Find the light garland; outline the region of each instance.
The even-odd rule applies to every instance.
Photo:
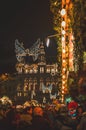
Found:
[[[61,19],[62,19],[62,22],[61,22],[61,32],[62,32],[61,39],[63,39],[63,40],[61,41],[62,42],[62,102],[64,102],[64,93],[66,92],[64,91],[66,86],[66,71],[63,71],[64,68],[66,70],[67,67],[66,67],[66,53],[65,53],[66,52],[66,29],[65,28],[66,28],[66,19],[65,19],[67,14],[66,9],[62,8],[62,10],[61,10]],[[63,4],[65,4],[65,3],[63,3],[64,1],[62,1],[62,7],[64,6]],[[63,38],[64,38],[64,39]],[[64,78],[65,77],[65,78]]]
[[[72,1],[68,0],[61,0],[63,1],[55,0],[49,0],[51,1],[51,4],[50,8],[52,12],[54,15],[53,19],[54,21],[54,30],[56,30],[58,34],[57,38],[58,40],[58,51],[60,56],[58,58],[60,63],[61,77],[61,88],[60,86],[61,96],[62,102],[64,101],[64,97],[68,92],[68,79],[69,71],[72,70],[73,72],[74,68],[73,61],[74,61],[73,56],[74,58],[73,51],[74,51],[73,48],[73,36],[71,23],[71,19],[72,13],[71,14],[72,5]],[[60,36],[62,37],[59,37]]]

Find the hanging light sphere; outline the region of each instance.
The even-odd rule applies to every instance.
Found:
[[[67,51],[64,49],[61,51],[64,53]]]
[[[66,68],[63,68],[64,73],[66,70]]]
[[[63,61],[64,64],[66,62],[64,58]]]
[[[65,84],[65,80],[61,83]]]
[[[62,34],[65,35],[66,34],[65,30],[62,30]]]
[[[65,79],[65,75],[63,75],[62,78]]]
[[[62,41],[64,42],[65,41],[65,37],[62,37]]]
[[[64,87],[66,86],[62,86],[62,89],[66,88]]]
[[[61,14],[63,17],[66,13],[66,10],[64,9],[61,10]]]
[[[64,21],[62,21],[61,26],[64,27],[66,26],[66,22]]]

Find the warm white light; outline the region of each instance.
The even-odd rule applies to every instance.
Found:
[[[66,71],[66,68],[63,68],[63,71]],[[65,78],[64,74],[63,77]]]
[[[66,22],[64,21],[62,21],[61,26],[64,27],[66,26]]]
[[[61,92],[64,93],[64,91]]]
[[[46,46],[49,47],[50,41],[50,39],[48,37],[46,41]]]
[[[25,73],[28,73],[28,69],[25,69]]]
[[[68,60],[71,62],[74,60],[72,59]]]
[[[65,60],[63,60],[63,63],[65,63]]]
[[[62,79],[65,79],[65,75],[61,76],[64,78]]]
[[[73,50],[73,48],[71,48],[70,51],[71,53]]]
[[[63,17],[66,13],[66,10],[64,9],[61,10],[61,14]]]
[[[74,36],[72,34],[71,39],[74,40]]]
[[[65,84],[65,81],[63,81],[63,84]]]
[[[65,30],[62,30],[62,34],[65,35],[66,31],[65,33]]]
[[[66,87],[62,86],[62,90],[63,89]]]
[[[62,37],[62,41],[64,42],[65,41],[65,37]]]
[[[61,51],[64,53],[67,51],[64,49]]]

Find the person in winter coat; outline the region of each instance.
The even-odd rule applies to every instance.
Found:
[[[80,123],[77,128],[77,130],[86,130],[86,112],[83,112],[80,122]]]
[[[30,130],[52,130],[52,129],[48,120],[44,117],[43,116],[43,109],[40,107],[35,107],[33,111],[32,125],[32,129]]]

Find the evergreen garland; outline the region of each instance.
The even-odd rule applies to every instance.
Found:
[[[56,35],[55,39],[58,45],[57,46],[57,61],[58,65],[59,79],[59,83],[58,84],[60,89],[61,87],[61,71],[62,57],[61,53],[62,53],[61,36],[60,38],[61,34],[61,16],[60,12],[61,8],[61,0],[50,0],[50,10],[53,14],[53,27],[56,32],[57,36]]]
[[[68,30],[70,33],[72,29],[72,31],[75,39],[74,44],[74,67],[75,65],[77,69],[76,71],[82,70],[83,66],[82,68],[83,58],[83,53],[85,48],[83,47],[86,42],[86,30],[85,32],[86,25],[85,27],[86,19],[86,1],[82,0],[71,0],[69,4],[68,16],[69,20],[68,26]],[[57,50],[58,54],[57,61],[60,66],[61,66],[61,40],[60,36],[61,32],[61,17],[60,13],[62,5],[62,1],[60,0],[50,0],[50,9],[53,14],[53,27],[57,34],[58,34],[56,39],[57,41],[58,46]],[[61,68],[60,69],[61,71]]]

